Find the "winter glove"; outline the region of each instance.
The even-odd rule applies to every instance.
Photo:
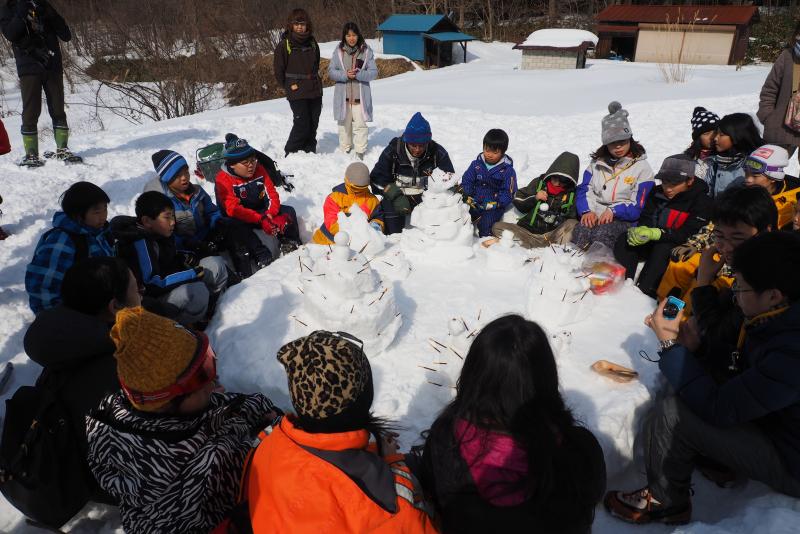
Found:
[[[260,223],[261,227],[266,234],[276,236],[279,230],[272,222],[267,216],[263,216]]]
[[[399,187],[394,184],[388,184],[384,190],[383,194],[384,198],[388,199],[390,202],[394,202],[394,200],[403,194]]]
[[[378,222],[374,221],[372,221],[371,223],[370,221],[370,226],[378,232],[382,234],[383,230],[381,226]]]
[[[203,279],[205,271],[203,267],[202,266],[198,266],[193,269],[195,273],[197,281]]]
[[[409,199],[401,192],[392,202],[394,208],[397,213],[403,215],[407,215],[411,210],[411,203]]]
[[[469,206],[474,209],[478,209],[478,207],[473,197],[466,195],[464,197],[464,202]]]
[[[662,233],[661,229],[642,226],[640,227],[635,227],[628,229],[627,236],[627,243],[632,246],[638,246],[643,245],[651,241],[656,241],[660,239]]]
[[[286,214],[278,214],[272,218],[272,224],[278,229],[278,233],[283,233],[291,221],[290,216]]]
[[[495,201],[486,201],[480,208],[484,211],[490,211],[495,209],[498,207],[498,203]]]
[[[671,252],[671,257],[672,261],[679,262],[687,261],[690,257],[700,252],[698,248],[690,244],[685,244],[673,248]]]

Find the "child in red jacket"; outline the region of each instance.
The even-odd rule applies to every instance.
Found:
[[[215,190],[220,208],[226,216],[240,220],[262,230],[267,234],[277,237],[281,243],[281,248],[284,253],[294,250],[301,244],[295,211],[291,206],[282,205],[272,179],[266,169],[258,163],[255,151],[246,141],[230,133],[226,135],[224,153],[225,163],[217,174]]]
[[[6,130],[1,119],[0,121],[0,155],[3,155],[9,153],[11,149],[9,138]],[[9,236],[0,226],[0,240],[4,240]],[[2,198],[0,195],[0,204],[2,204]]]

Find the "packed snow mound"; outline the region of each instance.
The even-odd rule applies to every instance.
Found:
[[[307,246],[299,255],[298,260],[302,274],[301,278],[302,292],[304,296],[303,308],[298,314],[297,319],[311,330],[345,331],[359,338],[364,344],[365,353],[370,357],[380,354],[394,339],[402,323],[402,319],[396,307],[392,285],[385,283],[369,265],[370,261],[362,254],[352,252],[348,245],[350,238],[347,232],[339,231],[335,237],[335,245],[330,248],[322,246],[314,247],[315,256]]]
[[[515,272],[522,268],[525,264],[531,260],[531,251],[527,250],[515,243],[513,233],[509,230],[503,230],[500,239],[489,246],[485,251],[486,263],[488,271],[511,272]],[[490,238],[489,243],[495,239]]]
[[[436,261],[455,261],[471,258],[474,254],[474,231],[469,212],[469,208],[462,200],[461,195],[451,189],[458,184],[452,175],[444,173],[430,175],[427,190],[422,193],[422,201],[410,215],[410,228],[403,231],[400,244],[406,253],[413,254],[415,258]]]
[[[599,39],[596,35],[589,31],[577,29],[543,29],[532,32],[527,38],[519,47],[534,46],[566,48],[571,48],[579,46],[585,42],[590,42],[596,46]]]
[[[340,232],[346,232],[349,236],[349,243],[347,243],[351,250],[364,254],[368,257],[373,257],[383,253],[386,245],[386,238],[382,232],[378,231],[370,225],[367,215],[359,204],[353,204],[348,213],[340,212],[338,215],[338,225]]]

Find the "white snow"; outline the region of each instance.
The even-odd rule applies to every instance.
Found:
[[[574,29],[543,29],[535,31],[528,36],[524,42],[519,45],[520,47],[535,46],[566,48],[571,48],[579,46],[585,42],[590,42],[594,45],[597,45],[599,39],[595,34],[586,30]]]
[[[470,43],[468,63],[442,69],[412,72],[372,83],[375,109],[366,161],[371,168],[389,139],[400,134],[411,115],[418,110],[431,122],[434,138],[449,150],[458,177],[481,150],[481,139],[487,130],[497,126],[508,132],[520,186],[544,171],[562,150],[571,150],[587,165],[588,155],[600,145],[600,121],[610,100],[619,100],[629,112],[634,136],[647,147],[650,164],[656,169],[664,157],[682,151],[689,143],[691,110],[699,104],[720,114],[754,110],[769,67],[694,66],[686,84],[664,84],[655,65],[590,60],[585,71],[517,71],[521,53],[509,43]],[[66,167],[52,163],[39,170],[23,170],[13,163],[22,156],[18,114],[4,118],[15,151],[0,160],[3,227],[13,235],[0,244],[0,362],[13,361],[17,370],[2,402],[20,385],[33,383],[40,369],[23,354],[22,337],[32,318],[24,288],[24,271],[40,234],[48,228],[60,194],[75,180],[88,180],[102,186],[112,199],[108,216],[132,213],[134,201],[152,171],[150,155],[161,148],[176,149],[192,161],[195,150],[232,130],[278,160],[282,170],[295,175],[293,194],[281,193],[282,200],[296,207],[305,241],[322,221],[322,202],[353,159],[337,151],[337,126],[331,115],[332,90],[326,89],[319,131],[319,154],[294,154],[284,159],[282,148],[291,127],[291,113],[285,100],[268,101],[164,122],[132,126],[121,119],[80,104],[91,95],[91,85],[78,84],[68,97],[73,149],[85,155],[88,165]],[[488,270],[486,252],[472,240],[476,256],[431,260],[426,252],[405,258],[400,237],[393,236],[349,263],[370,267],[352,279],[350,300],[370,310],[347,322],[346,330],[378,330],[390,317],[402,320],[390,344],[371,355],[375,386],[375,411],[403,425],[402,447],[412,446],[450,396],[471,333],[502,314],[521,313],[546,323],[555,308],[530,309],[538,259],[512,272]],[[585,295],[594,302],[586,320],[551,328],[564,395],[578,418],[597,435],[605,451],[612,488],[633,489],[644,481],[641,462],[634,462],[634,442],[651,400],[662,387],[656,366],[638,357],[641,349],[654,356],[657,342],[641,321],[654,304],[633,287],[623,285],[615,295]],[[331,252],[327,247],[311,246],[280,260],[227,292],[208,331],[220,360],[221,379],[230,390],[263,391],[284,408],[290,407],[285,374],[274,356],[284,342],[350,314],[331,294],[339,308],[327,308],[324,303],[308,304],[323,285],[302,281],[311,274],[298,261],[315,271]],[[730,490],[721,490],[695,476],[694,523],[681,527],[631,527],[611,518],[598,507],[594,533],[648,533],[793,532],[800,523],[800,503],[753,482]],[[103,506],[90,506],[67,527],[73,532],[121,532],[117,512]],[[595,374],[588,367],[600,358],[637,370],[640,380],[619,385]],[[30,532],[19,514],[0,498],[0,532]],[[573,276],[571,259],[562,264],[550,248],[534,252],[556,278]],[[20,112],[19,93],[12,70],[4,70],[6,110]],[[356,257],[359,228],[352,216],[351,257]],[[415,222],[430,229],[429,211],[418,208]],[[558,284],[557,302],[566,288],[577,298],[584,293]],[[464,213],[459,201],[439,208]],[[322,54],[330,54],[336,43],[322,44]],[[446,198],[436,187],[428,198]],[[386,295],[372,306],[368,305],[386,289]],[[798,162],[793,160],[789,172],[796,175]],[[43,151],[53,142],[42,136]],[[371,272],[366,283],[359,276]]]

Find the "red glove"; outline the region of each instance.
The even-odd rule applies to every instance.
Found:
[[[279,229],[280,233],[283,233],[291,220],[289,215],[285,214],[278,214],[272,218],[272,224],[276,226]]]
[[[263,216],[261,220],[261,226],[264,232],[269,235],[277,235],[279,230],[267,216]]]

